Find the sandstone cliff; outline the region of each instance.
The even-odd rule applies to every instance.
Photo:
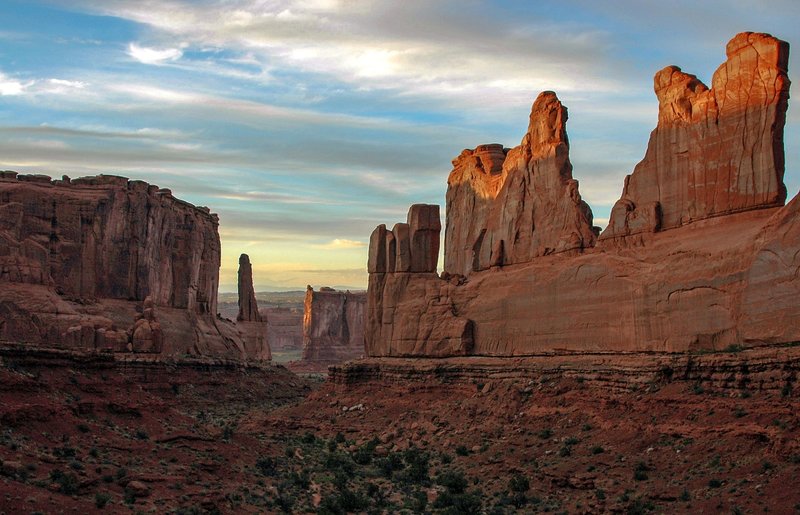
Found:
[[[567,111],[553,92],[542,92],[532,106],[528,130],[519,146],[506,151],[501,145],[482,145],[473,150],[466,150],[452,162],[454,167],[448,179],[445,257],[445,272],[467,276],[472,272],[498,265],[525,263],[538,256],[594,246],[596,235],[592,225],[592,212],[578,192],[578,182],[572,178],[572,168],[569,158],[569,145],[566,131]]]
[[[782,130],[789,84],[784,72],[788,45],[767,35],[743,33],[728,44],[728,61],[716,73],[712,91],[672,67],[655,75],[661,116],[646,158],[626,181],[625,191],[602,238],[611,243],[595,248],[590,211],[582,202],[569,172],[563,108],[552,93],[541,94],[534,105],[529,132],[520,148],[507,151],[499,145],[485,145],[460,154],[449,177],[445,269],[440,278],[432,266],[421,272],[391,266],[391,256],[400,255],[397,226],[390,232],[380,225],[371,236],[369,259],[367,350],[369,356],[514,356],[557,353],[711,350],[733,345],[756,346],[800,341],[800,308],[794,300],[800,296],[800,198],[781,208],[784,200]],[[410,254],[424,251],[410,246]]]
[[[303,345],[302,362],[333,364],[364,356],[364,329],[366,298],[366,292],[343,292],[324,287],[317,292],[309,286],[306,292],[303,322]]]
[[[0,172],[0,340],[40,345],[145,352],[174,356],[187,354],[242,358],[247,357],[243,344],[235,329],[216,319],[220,251],[217,215],[174,198],[169,190],[117,176],[106,176],[53,180],[46,176]]]
[[[648,233],[673,228],[707,218],[742,211],[783,205],[785,201],[783,130],[788,103],[790,82],[787,76],[789,44],[766,34],[740,33],[727,44],[727,60],[714,72],[711,90],[695,77],[669,65],[654,76],[654,87],[659,103],[658,125],[651,135],[645,157],[625,180],[622,196],[613,208],[609,224],[600,240],[611,240],[639,233]]]

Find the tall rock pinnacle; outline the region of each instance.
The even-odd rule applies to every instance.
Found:
[[[241,254],[239,261],[238,281],[239,313],[237,317],[237,321],[246,321],[261,322],[261,317],[258,310],[253,284],[252,269],[248,254]]]

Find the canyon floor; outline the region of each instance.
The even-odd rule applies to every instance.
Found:
[[[283,367],[246,368],[220,363],[154,364],[57,353],[29,354],[0,353],[0,513],[9,513],[388,513],[791,513],[800,511],[800,397],[790,383],[778,391],[739,381],[735,388],[719,388],[717,384],[670,379],[623,389],[580,376],[449,382],[431,376],[429,380],[364,382],[345,385],[294,376]]]

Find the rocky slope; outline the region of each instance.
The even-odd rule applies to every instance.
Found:
[[[564,109],[551,93],[542,93],[533,106],[529,132],[520,148],[507,152],[498,146],[483,146],[461,154],[449,179],[445,271],[438,277],[433,266],[422,270],[385,266],[393,238],[379,225],[370,241],[367,342],[369,356],[441,357],[470,355],[515,356],[555,353],[712,350],[734,345],[749,347],[800,341],[799,308],[794,300],[800,293],[800,197],[781,208],[784,200],[782,135],[788,89],[785,71],[788,46],[769,35],[746,33],[736,36],[728,46],[728,60],[718,71],[711,91],[671,67],[656,74],[656,90],[661,104],[659,127],[654,131],[648,156],[627,181],[622,201],[614,207],[634,205],[623,220],[616,214],[595,248],[588,209],[584,209],[568,167]],[[486,254],[486,238],[496,226],[519,233]],[[500,194],[515,184],[522,184],[526,197]],[[519,154],[528,165],[508,168],[509,158]],[[530,216],[521,206],[547,205]],[[666,196],[651,199],[643,192],[658,192]]]
[[[43,176],[1,172],[0,181],[0,340],[40,345],[121,352],[147,352],[165,356],[204,355],[244,359],[251,358],[236,327],[217,318],[217,298],[220,251],[217,215],[174,198],[169,190],[114,175],[56,180]]]

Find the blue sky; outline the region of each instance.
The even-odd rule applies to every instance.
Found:
[[[795,46],[800,43],[800,3],[795,0],[758,1],[652,2],[636,0],[538,2],[457,0],[426,1],[328,0],[3,0],[0,4],[0,169],[75,176],[112,172],[171,188],[176,196],[220,213],[223,249],[222,290],[233,290],[239,253],[250,253],[258,290],[327,285],[365,287],[366,242],[375,224],[403,221],[409,204],[420,202],[443,204],[450,161],[463,149],[490,142],[517,145],[526,129],[531,102],[541,90],[554,89],[570,111],[569,132],[574,173],[601,226],[621,191],[623,178],[642,157],[658,113],[651,80],[658,69],[674,63],[709,84],[714,69],[725,60],[725,43],[740,30],[769,32]],[[800,186],[800,116],[791,100],[786,130],[787,186],[792,197]],[[790,62],[790,79],[800,85],[798,54],[795,49]]]

